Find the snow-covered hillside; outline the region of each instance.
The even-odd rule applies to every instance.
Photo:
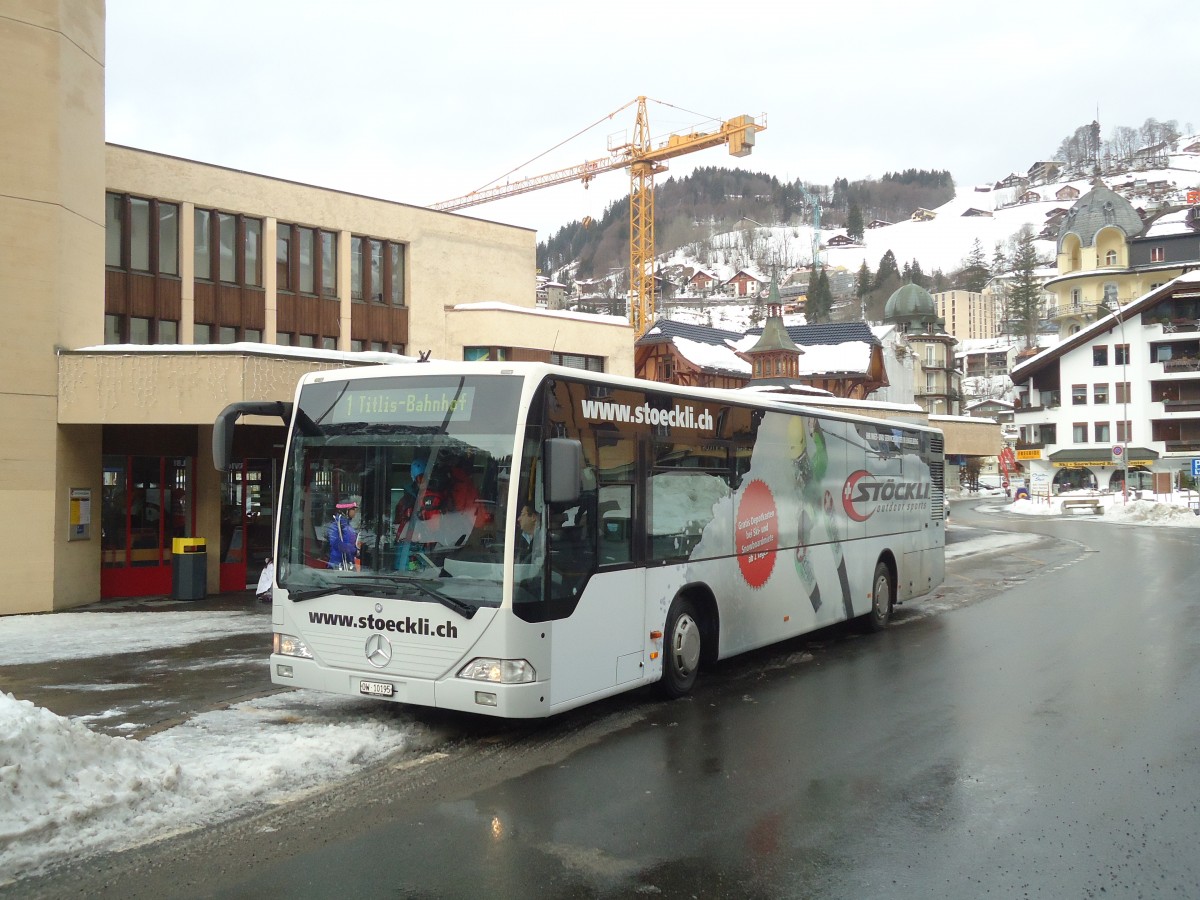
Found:
[[[989,262],[997,243],[1006,245],[1027,224],[1036,235],[1043,232],[1051,215],[1070,209],[1076,198],[1091,189],[1091,177],[1039,184],[960,186],[954,198],[932,212],[933,216],[923,221],[908,220],[866,230],[860,246],[829,246],[830,239],[845,235],[845,229],[821,229],[822,261],[833,270],[857,271],[864,261],[875,272],[883,255],[890,249],[901,267],[916,259],[925,275],[938,269],[948,273],[960,267],[978,240]],[[765,273],[774,263],[782,274],[811,264],[813,229],[807,225],[766,225],[743,219],[734,229],[712,235],[704,244],[691,244],[660,260],[661,265],[702,268],[724,281],[743,268]],[[1182,138],[1176,146],[1193,150],[1170,154],[1166,167],[1105,174],[1104,184],[1125,196],[1138,208],[1150,213],[1166,205],[1186,204],[1188,191],[1200,189],[1200,134]],[[1053,261],[1057,240],[1045,239],[1035,242],[1041,258]],[[1057,238],[1057,227],[1049,232]]]

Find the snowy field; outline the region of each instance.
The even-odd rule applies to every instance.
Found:
[[[205,826],[269,804],[282,803],[340,779],[401,749],[422,749],[430,735],[388,704],[293,690],[207,713],[140,741],[93,732],[83,722],[62,717],[0,692],[0,887],[30,875],[54,861],[125,848]],[[176,646],[196,638],[258,630],[262,621],[241,612],[180,612],[18,615],[0,619],[0,658],[12,665],[45,658],[50,647],[60,660]],[[1092,521],[1147,526],[1200,527],[1200,521],[1180,495],[1166,503],[1099,494],[1104,514],[1082,516]],[[1002,492],[993,490],[961,496],[994,499],[996,508],[1020,515],[1061,515],[1062,499],[1086,495],[1080,492],[1038,501],[1008,503]],[[947,559],[1014,546],[1030,536],[999,534],[957,543],[947,550]]]

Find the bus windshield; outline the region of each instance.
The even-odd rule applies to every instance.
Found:
[[[287,463],[277,561],[279,583],[296,602],[336,592],[439,603],[470,616],[481,606],[499,606],[502,594],[503,558],[509,517],[506,505],[522,379],[514,376],[405,376],[312,382],[301,389]]]

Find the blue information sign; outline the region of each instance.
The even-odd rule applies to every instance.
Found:
[[[1200,477],[1200,458],[1193,458],[1191,461],[1191,473],[1193,477]]]

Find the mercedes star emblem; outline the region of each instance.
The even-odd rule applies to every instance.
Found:
[[[392,657],[392,647],[387,638],[380,634],[374,634],[366,640],[365,649],[365,657],[374,667],[383,668],[388,665]]]

